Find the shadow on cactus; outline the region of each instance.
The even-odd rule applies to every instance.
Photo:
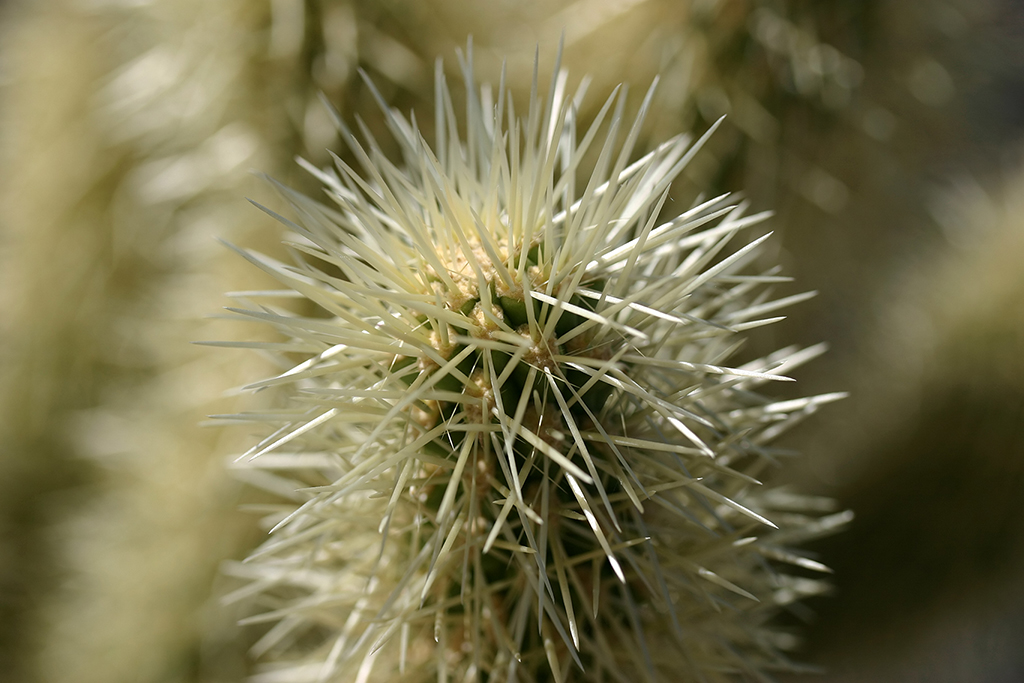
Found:
[[[389,128],[405,154],[401,166],[386,158],[364,127],[357,137],[335,117],[359,169],[337,159],[334,170],[315,170],[333,202],[330,206],[281,188],[298,219],[292,223],[294,266],[242,252],[287,287],[285,291],[241,293],[238,315],[274,326],[286,341],[232,344],[271,352],[286,370],[252,388],[279,387],[289,404],[280,410],[235,417],[267,423],[273,432],[239,460],[248,480],[288,499],[271,512],[269,541],[228,571],[250,582],[233,597],[255,599],[262,611],[247,621],[271,625],[253,649],[269,661],[257,681],[388,680],[564,681],[716,680],[792,666],[782,653],[794,640],[768,623],[780,607],[826,588],[813,574],[828,569],[788,547],[841,526],[850,515],[829,513],[829,501],[764,488],[759,481],[775,463],[770,441],[837,394],[774,402],[757,391],[823,350],[789,348],[735,368],[728,364],[746,330],[779,320],[774,313],[806,295],[772,299],[768,288],[785,277],[755,269],[761,238],[736,246],[761,220],[720,196],[662,222],[670,185],[703,143],[681,135],[634,161],[634,145],[653,87],[631,127],[623,120],[624,93],[613,92],[590,127],[577,130],[574,113],[586,86],[571,95],[559,70],[545,96],[536,86],[522,118],[504,86],[476,88],[470,52],[461,60],[467,89],[463,134],[448,87],[438,68],[435,143],[429,147],[414,122],[380,104]],[[271,304],[274,297],[304,297],[326,313],[309,318]]]

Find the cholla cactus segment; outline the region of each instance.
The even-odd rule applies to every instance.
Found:
[[[738,247],[733,243],[765,219],[717,197],[663,222],[670,185],[702,143],[678,136],[631,163],[640,120],[625,129],[622,92],[611,94],[593,124],[578,132],[574,113],[583,92],[568,93],[566,75],[557,74],[545,96],[537,86],[522,118],[504,86],[476,88],[470,52],[462,61],[467,90],[464,122],[438,69],[435,144],[427,145],[415,122],[381,106],[390,130],[405,152],[403,166],[386,159],[364,127],[360,138],[337,122],[361,169],[337,160],[335,171],[317,171],[334,206],[284,190],[296,215],[293,266],[245,253],[288,289],[238,295],[250,304],[232,311],[278,328],[286,341],[248,343],[276,354],[287,369],[253,387],[280,387],[291,400],[286,409],[241,417],[268,423],[274,431],[239,460],[249,479],[289,500],[272,511],[273,530],[267,543],[229,571],[251,581],[238,596],[260,595],[266,609],[250,621],[274,623],[254,648],[272,660],[258,681],[410,680],[549,681],[578,680],[726,680],[734,672],[756,673],[788,664],[781,652],[793,639],[766,624],[779,607],[825,587],[809,574],[826,568],[787,547],[845,521],[820,500],[763,488],[759,481],[775,459],[769,441],[837,394],[775,402],[757,391],[821,350],[792,348],[737,366],[728,363],[746,330],[776,321],[775,312],[803,295],[773,300],[765,289],[783,277],[754,269],[761,237]],[[306,317],[256,299],[282,296],[303,297],[323,310]],[[589,150],[593,172],[580,171]]]

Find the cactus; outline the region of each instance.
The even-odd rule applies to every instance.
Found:
[[[758,392],[824,348],[786,348],[754,361],[734,362],[745,331],[780,320],[775,312],[809,295],[773,298],[770,287],[786,278],[756,262],[764,236],[743,240],[767,218],[722,195],[664,221],[673,182],[705,141],[679,135],[637,159],[634,147],[654,86],[630,126],[624,116],[625,91],[612,92],[589,127],[577,129],[576,112],[586,85],[572,92],[558,67],[545,96],[537,82],[522,118],[504,85],[477,87],[470,50],[459,56],[467,94],[462,122],[439,65],[433,146],[376,92],[387,127],[404,153],[401,165],[387,158],[364,124],[358,136],[334,116],[353,163],[336,156],[334,169],[306,168],[322,181],[331,203],[322,203],[278,185],[296,220],[275,215],[291,232],[292,265],[239,249],[286,289],[239,294],[235,315],[275,328],[280,341],[221,343],[261,349],[280,361],[283,371],[250,387],[273,388],[286,400],[283,406],[233,418],[267,425],[271,433],[238,460],[248,479],[284,498],[268,511],[272,534],[248,559],[227,569],[248,583],[232,597],[254,599],[259,608],[248,622],[272,624],[253,649],[270,661],[257,681],[390,680],[562,681],[567,680],[719,680],[793,666],[783,653],[795,639],[771,623],[779,608],[827,587],[815,575],[828,569],[789,547],[845,523],[848,513],[829,514],[829,501],[761,485],[780,455],[769,442],[838,394],[777,401]],[[306,299],[305,309],[282,307],[277,298]]]

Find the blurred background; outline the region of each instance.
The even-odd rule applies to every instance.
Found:
[[[1024,2],[996,0],[307,0],[3,0],[0,11],[0,681],[146,683],[242,681],[252,667],[245,653],[253,634],[235,626],[236,613],[218,603],[220,562],[244,556],[264,533],[239,508],[250,496],[226,465],[253,435],[202,426],[205,415],[232,412],[240,399],[228,390],[260,375],[259,356],[189,345],[194,340],[251,337],[252,332],[212,319],[228,291],[260,287],[260,276],[216,240],[274,253],[282,230],[245,201],[246,196],[276,207],[274,193],[253,168],[313,194],[317,185],[292,161],[297,154],[321,165],[341,146],[317,95],[323,92],[345,117],[382,133],[380,117],[358,70],[367,72],[389,102],[431,128],[434,59],[457,79],[456,52],[472,34],[479,78],[496,80],[504,59],[517,101],[527,98],[537,48],[543,75],[563,37],[571,80],[593,77],[584,121],[618,82],[632,84],[634,107],[655,75],[662,79],[644,134],[648,147],[677,132],[701,133],[724,113],[727,121],[691,166],[673,198],[683,204],[702,192],[738,191],[756,210],[773,209],[774,259],[797,281],[785,291],[818,290],[818,296],[751,341],[753,347],[829,342],[831,352],[798,374],[800,394],[846,390],[852,394],[804,425],[786,441],[802,453],[777,474],[804,491],[831,495],[858,515],[850,529],[811,548],[836,571],[833,594],[779,617],[805,639],[795,657],[824,669],[805,681],[1024,681],[1024,82]]]

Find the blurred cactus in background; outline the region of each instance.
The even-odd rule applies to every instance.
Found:
[[[28,680],[110,681],[187,675],[202,628],[200,612],[219,561],[242,543],[231,481],[223,476],[215,455],[225,447],[225,438],[198,425],[221,399],[223,384],[245,377],[245,363],[226,364],[188,344],[207,328],[203,299],[226,286],[219,278],[244,278],[209,240],[211,230],[240,239],[258,224],[233,209],[254,165],[277,166],[277,140],[261,136],[284,125],[267,103],[266,76],[253,59],[253,33],[266,19],[251,3],[158,2],[145,4],[55,2],[8,7],[4,144],[4,293],[3,464],[27,470],[27,477],[4,481],[21,528],[15,567],[4,576],[15,613],[3,620],[5,671]]]
[[[816,547],[836,570],[837,597],[813,605],[821,616],[799,658],[828,665],[828,680],[904,680],[942,653],[949,665],[926,669],[929,680],[1014,680],[1024,666],[1008,635],[1021,630],[1021,533],[1013,501],[1020,497],[1020,314],[1016,304],[1021,227],[1013,217],[1023,60],[1017,45],[1024,17],[1010,0],[837,1],[771,0],[480,3],[456,0],[266,0],[208,3],[159,0],[5,0],[2,11],[0,312],[0,668],[11,681],[238,681],[247,674],[246,642],[220,607],[206,605],[222,559],[244,557],[263,534],[236,506],[272,502],[230,482],[221,460],[247,440],[243,431],[200,430],[202,416],[241,408],[223,389],[264,376],[275,362],[189,346],[187,341],[237,337],[238,330],[202,318],[226,290],[270,287],[212,239],[218,236],[282,259],[277,226],[239,199],[246,195],[273,202],[247,171],[254,167],[313,197],[320,185],[291,161],[298,154],[322,168],[342,142],[318,95],[323,92],[347,122],[361,120],[393,160],[401,154],[357,68],[367,70],[388,105],[420,115],[420,129],[433,131],[433,63],[474,37],[480,79],[497,83],[502,59],[509,60],[507,84],[517,103],[528,101],[535,46],[547,64],[564,32],[566,65],[573,74],[592,74],[591,93],[662,78],[636,149],[726,120],[685,170],[673,192],[743,190],[755,211],[776,211],[758,266],[776,265],[820,296],[789,311],[790,321],[748,332],[750,359],[797,342],[826,339],[832,350],[800,373],[803,391],[851,390],[851,398],[782,442],[814,456],[785,470],[801,490],[827,492],[859,512],[852,530]],[[595,117],[601,98],[586,98],[578,113],[581,124]],[[959,201],[949,182],[985,189]],[[811,618],[794,605],[787,618]]]

